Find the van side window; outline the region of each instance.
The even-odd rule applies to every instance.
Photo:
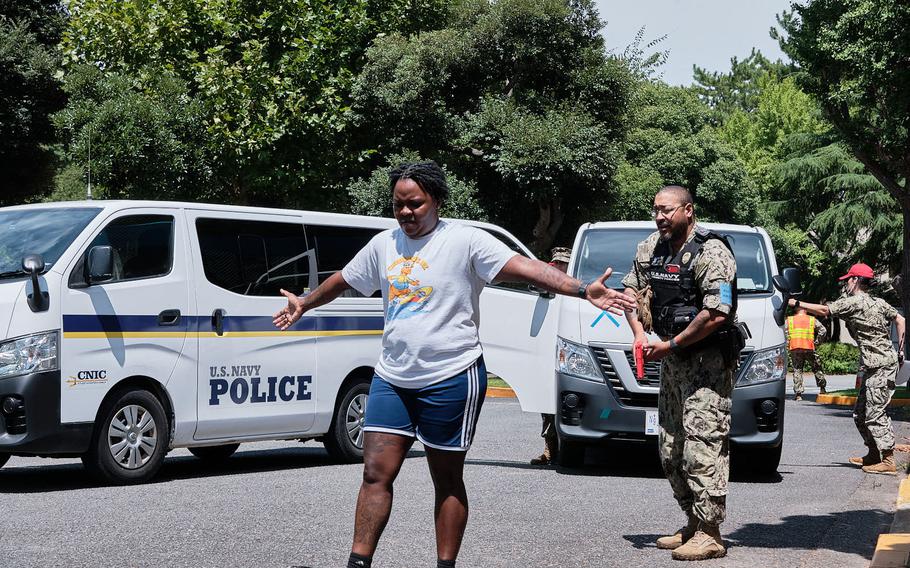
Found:
[[[280,296],[281,287],[299,295],[309,284],[309,262],[308,249],[302,224],[231,219],[200,218],[195,222],[205,275],[208,281],[219,287],[242,295],[255,296]]]
[[[308,242],[315,251],[318,270],[318,280],[320,284],[335,272],[339,271],[381,230],[377,229],[334,226],[307,225],[306,230]],[[350,289],[343,294],[344,297],[363,297],[356,290]],[[382,295],[378,293],[373,296]]]
[[[524,250],[511,239],[505,235],[496,231],[484,227],[480,227],[506,245],[511,250],[523,256],[528,257]],[[517,282],[496,282],[488,285],[495,288],[512,290],[521,292],[532,293],[527,283]]]
[[[170,272],[173,264],[174,232],[174,220],[173,216],[157,215],[131,215],[117,218],[109,223],[94,239],[86,250],[86,254],[94,246],[111,246],[113,250],[113,267],[112,278],[102,284],[163,276]],[[75,266],[69,284],[77,284],[84,281],[84,270],[85,254]]]

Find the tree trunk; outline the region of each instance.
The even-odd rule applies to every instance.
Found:
[[[533,231],[534,239],[531,245],[533,252],[542,258],[546,257],[564,220],[564,213],[562,209],[560,198],[542,198],[538,200],[538,219]]]

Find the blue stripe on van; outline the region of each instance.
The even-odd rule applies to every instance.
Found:
[[[172,326],[159,326],[157,315],[63,315],[63,331],[75,333],[128,333],[174,331],[208,331],[212,329],[211,316],[183,316],[179,324]],[[290,327],[288,331],[383,331],[384,316],[306,316]],[[258,332],[277,331],[270,316],[225,316],[224,321],[224,332]]]

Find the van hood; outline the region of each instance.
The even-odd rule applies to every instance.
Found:
[[[18,279],[0,280],[0,338],[5,339],[10,337],[9,332],[10,325],[14,311],[18,303],[26,301],[23,297],[26,283],[26,279]]]

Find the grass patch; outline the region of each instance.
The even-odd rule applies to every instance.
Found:
[[[487,384],[488,382],[488,387],[510,388],[507,382],[500,378],[494,375],[488,375]]]
[[[858,389],[843,389],[845,390],[832,391],[828,391],[827,395],[834,396],[849,396],[854,397],[858,395]],[[892,399],[910,399],[910,391],[903,387],[899,387],[894,392]]]

